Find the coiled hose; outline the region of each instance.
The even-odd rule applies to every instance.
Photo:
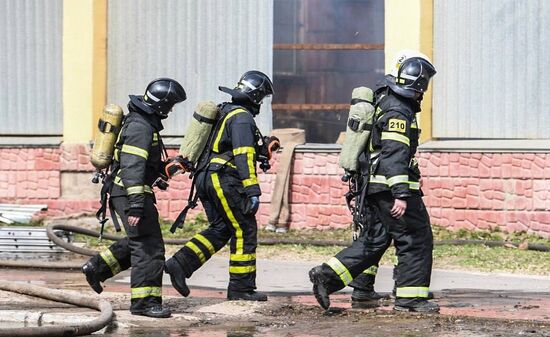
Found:
[[[48,326],[15,328],[0,328],[0,337],[35,336],[45,337],[52,336],[78,336],[90,334],[103,328],[109,324],[113,317],[113,310],[111,304],[104,300],[88,296],[75,295],[65,291],[25,284],[16,283],[0,280],[0,289],[17,293],[75,305],[81,307],[86,307],[98,310],[100,311],[100,316],[90,321],[71,325]]]

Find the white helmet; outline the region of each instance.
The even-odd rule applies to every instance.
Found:
[[[386,81],[388,85],[393,91],[402,96],[410,98],[415,98],[422,94],[427,90],[430,79],[436,74],[435,68],[427,56],[417,51],[405,49],[398,52],[394,58],[391,71],[386,77]]]

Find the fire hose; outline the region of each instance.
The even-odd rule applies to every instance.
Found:
[[[15,284],[0,280],[0,289],[76,305],[95,309],[102,311],[99,318],[78,325],[43,327],[9,328],[0,328],[0,337],[5,336],[75,336],[89,334],[106,326],[111,321],[113,313],[111,305],[105,301],[90,297],[82,296],[76,297],[60,290],[56,290],[29,285]],[[47,226],[47,235],[51,241],[69,251],[86,256],[92,256],[98,253],[95,250],[77,246],[58,237],[53,230],[62,230],[99,238],[100,232],[76,226],[54,223]],[[351,242],[339,240],[316,240],[282,237],[275,238],[264,238],[257,240],[260,245],[292,244],[297,245],[332,246],[348,246]],[[79,269],[82,264],[53,263],[41,264],[34,262],[24,262],[0,260],[0,267],[21,268],[68,269]],[[443,240],[434,242],[435,245],[457,245],[480,244],[491,247],[498,247],[505,246],[519,249],[519,244],[503,241],[469,240]],[[529,243],[522,248],[529,250],[546,252],[550,251],[550,246]],[[189,239],[164,239],[165,244],[174,245],[184,245]],[[122,239],[121,236],[104,233],[101,237],[111,241]]]
[[[33,327],[15,328],[0,328],[0,337],[33,336],[47,337],[48,336],[78,336],[90,334],[103,328],[109,324],[113,317],[113,310],[111,304],[107,301],[88,296],[76,295],[65,291],[36,286],[35,285],[14,283],[0,280],[0,289],[59,302],[71,304],[82,307],[92,308],[100,311],[100,316],[90,321],[76,324],[66,325]]]

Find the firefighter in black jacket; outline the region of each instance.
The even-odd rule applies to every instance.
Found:
[[[191,238],[173,257],[167,260],[165,268],[175,289],[183,296],[189,296],[189,289],[186,284],[186,279],[220,249],[230,242],[229,281],[227,296],[229,300],[267,301],[267,295],[255,291],[256,267],[257,225],[255,214],[259,206],[260,187],[257,180],[256,165],[260,149],[258,143],[261,137],[253,118],[259,113],[262,101],[265,97],[273,94],[273,85],[268,76],[258,71],[248,71],[243,75],[234,89],[219,87],[220,90],[232,95],[232,102],[221,104],[217,123],[213,131],[212,140],[199,162],[205,161],[206,168],[197,174],[196,183],[199,197],[204,208],[210,225],[207,229]]]
[[[330,304],[329,294],[343,288],[367,268],[378,263],[381,257],[393,240],[398,258],[396,288],[395,311],[439,312],[439,306],[435,303],[427,301],[432,267],[433,238],[428,214],[421,197],[420,184],[420,172],[414,156],[418,145],[419,132],[415,115],[419,111],[423,93],[427,90],[430,79],[437,72],[426,56],[416,52],[404,51],[397,60],[395,71],[386,76],[386,86],[383,90],[383,96],[378,103],[375,116],[376,120],[368,149],[361,156],[363,176],[369,176],[367,188],[367,203],[384,226],[371,226],[371,230],[383,232],[367,233],[367,240],[358,240],[325,263],[312,269],[309,274],[316,299],[323,308],[328,309]]]
[[[101,293],[103,289],[100,283],[131,266],[131,305],[130,310],[132,314],[161,318],[171,317],[170,308],[163,307],[161,291],[165,251],[152,186],[159,176],[163,163],[162,159],[164,148],[159,133],[163,128],[161,120],[167,118],[174,105],[186,99],[186,94],[182,86],[175,79],[161,78],[150,82],[143,97],[131,95],[128,106],[129,112],[125,119],[115,147],[114,160],[111,170],[112,174],[106,183],[112,183],[110,190],[110,204],[123,223],[127,236],[111,245],[108,249],[91,258],[82,268],[89,284],[97,293]]]

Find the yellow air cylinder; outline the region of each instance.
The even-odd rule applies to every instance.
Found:
[[[208,101],[203,101],[198,103],[196,110],[185,134],[185,136],[180,147],[180,154],[194,165],[203,151],[213,126],[214,126],[218,112],[218,108],[215,103]]]
[[[99,120],[98,125],[99,132],[96,134],[91,156],[91,163],[96,169],[101,170],[106,168],[111,164],[113,156],[114,148],[121,127],[123,116],[123,111],[121,107],[115,104],[107,104],[104,108]]]
[[[375,110],[371,102],[373,102],[373,92],[370,88],[364,87],[358,87],[353,90],[352,95],[352,104],[350,107],[349,115],[345,139],[342,148],[338,164],[348,172],[357,172],[359,169],[358,156],[365,150],[372,128]]]

